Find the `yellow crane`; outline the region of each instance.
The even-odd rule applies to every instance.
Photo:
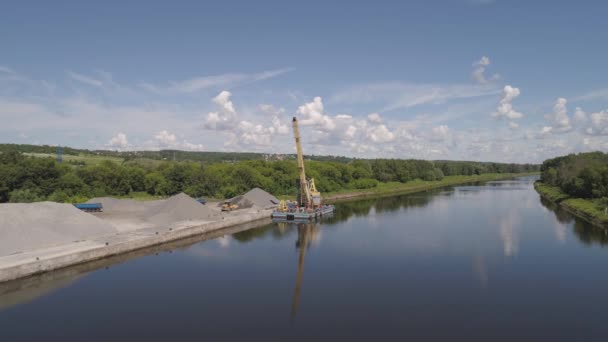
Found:
[[[298,121],[296,117],[293,117],[292,123],[296,145],[298,166],[299,170],[299,180],[298,205],[305,208],[310,208],[321,205],[321,195],[316,186],[314,179],[309,180],[306,178],[303,154],[302,149]]]
[[[293,117],[292,123],[296,145],[297,156],[297,160],[299,172],[299,183],[298,196],[297,200],[299,206],[306,208],[310,208],[312,201],[307,178],[306,178],[304,161],[300,137],[298,122],[297,118]]]

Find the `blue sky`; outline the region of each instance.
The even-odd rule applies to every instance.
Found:
[[[248,2],[89,2],[3,2],[0,17],[0,142],[54,144],[78,147],[128,150],[169,148],[222,151],[293,152],[290,119],[295,114],[302,120],[306,153],[352,156],[533,162],[564,153],[593,150],[608,150],[608,88],[605,61],[608,37],[607,6],[603,2],[579,1],[454,0],[450,1],[300,2],[272,1]]]

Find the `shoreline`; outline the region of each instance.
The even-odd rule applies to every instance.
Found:
[[[163,229],[149,228],[86,240],[30,251],[12,254],[0,257],[0,283],[30,277],[65,268],[129,253],[164,244],[199,236],[207,236],[215,233],[223,235],[223,231],[231,227],[243,225],[244,230],[271,222],[270,217],[272,210],[260,210],[256,213],[249,213],[231,217],[224,217],[220,220],[215,221],[183,222]]]
[[[273,210],[260,210],[256,213],[249,213],[227,217],[214,221],[185,221],[162,229],[154,228],[147,228],[96,238],[30,251],[17,253],[0,257],[0,284],[20,279],[38,276],[49,272],[85,264],[140,251],[186,239],[202,238],[210,236],[214,237],[231,233],[230,227],[242,226],[239,231],[253,228],[271,222],[270,216]],[[484,182],[531,175],[536,173],[512,173],[508,174],[490,174],[470,176],[459,176],[447,177],[440,181],[419,182],[377,189],[331,194],[325,200],[330,202],[355,200],[363,198],[391,196],[420,192],[432,189],[474,182]]]
[[[545,184],[539,181],[534,183],[534,188],[541,197],[557,205],[568,212],[581,219],[597,227],[608,229],[608,216],[589,208],[596,205],[590,200],[579,198],[573,198],[562,192],[559,188]]]
[[[414,184],[408,183],[399,183],[392,187],[385,185],[379,188],[374,188],[366,190],[353,190],[352,192],[336,193],[331,193],[323,200],[331,203],[354,200],[365,198],[371,198],[380,197],[401,195],[425,191],[448,186],[458,185],[475,182],[484,182],[511,179],[515,177],[520,177],[538,175],[538,172],[530,173],[513,173],[491,174],[486,174],[467,176],[446,176],[442,181],[432,181],[418,182]]]

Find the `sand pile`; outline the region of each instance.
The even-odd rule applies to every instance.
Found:
[[[41,202],[37,203],[30,203],[0,204],[0,255],[4,255],[74,242],[117,233],[117,229],[112,225],[94,216],[77,209],[72,204],[63,204],[51,202]]]
[[[159,225],[169,225],[180,221],[193,220],[213,220],[219,213],[206,206],[201,204],[194,199],[184,193],[180,193],[147,209],[144,214],[144,219],[149,222]]]
[[[254,188],[248,192],[243,195],[230,199],[231,203],[239,205],[239,208],[245,208],[258,207],[263,209],[276,207],[279,203],[278,199],[264,190],[258,188]]]

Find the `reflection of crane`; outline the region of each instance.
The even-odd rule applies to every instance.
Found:
[[[298,271],[297,270],[296,284],[293,297],[292,304],[292,319],[295,318],[299,304],[299,301],[301,289],[301,285],[303,274],[303,269],[306,251],[309,247],[310,242],[315,240],[317,237],[317,232],[318,228],[313,224],[306,224],[302,223],[298,225],[298,239],[296,242],[296,248],[299,248]]]

